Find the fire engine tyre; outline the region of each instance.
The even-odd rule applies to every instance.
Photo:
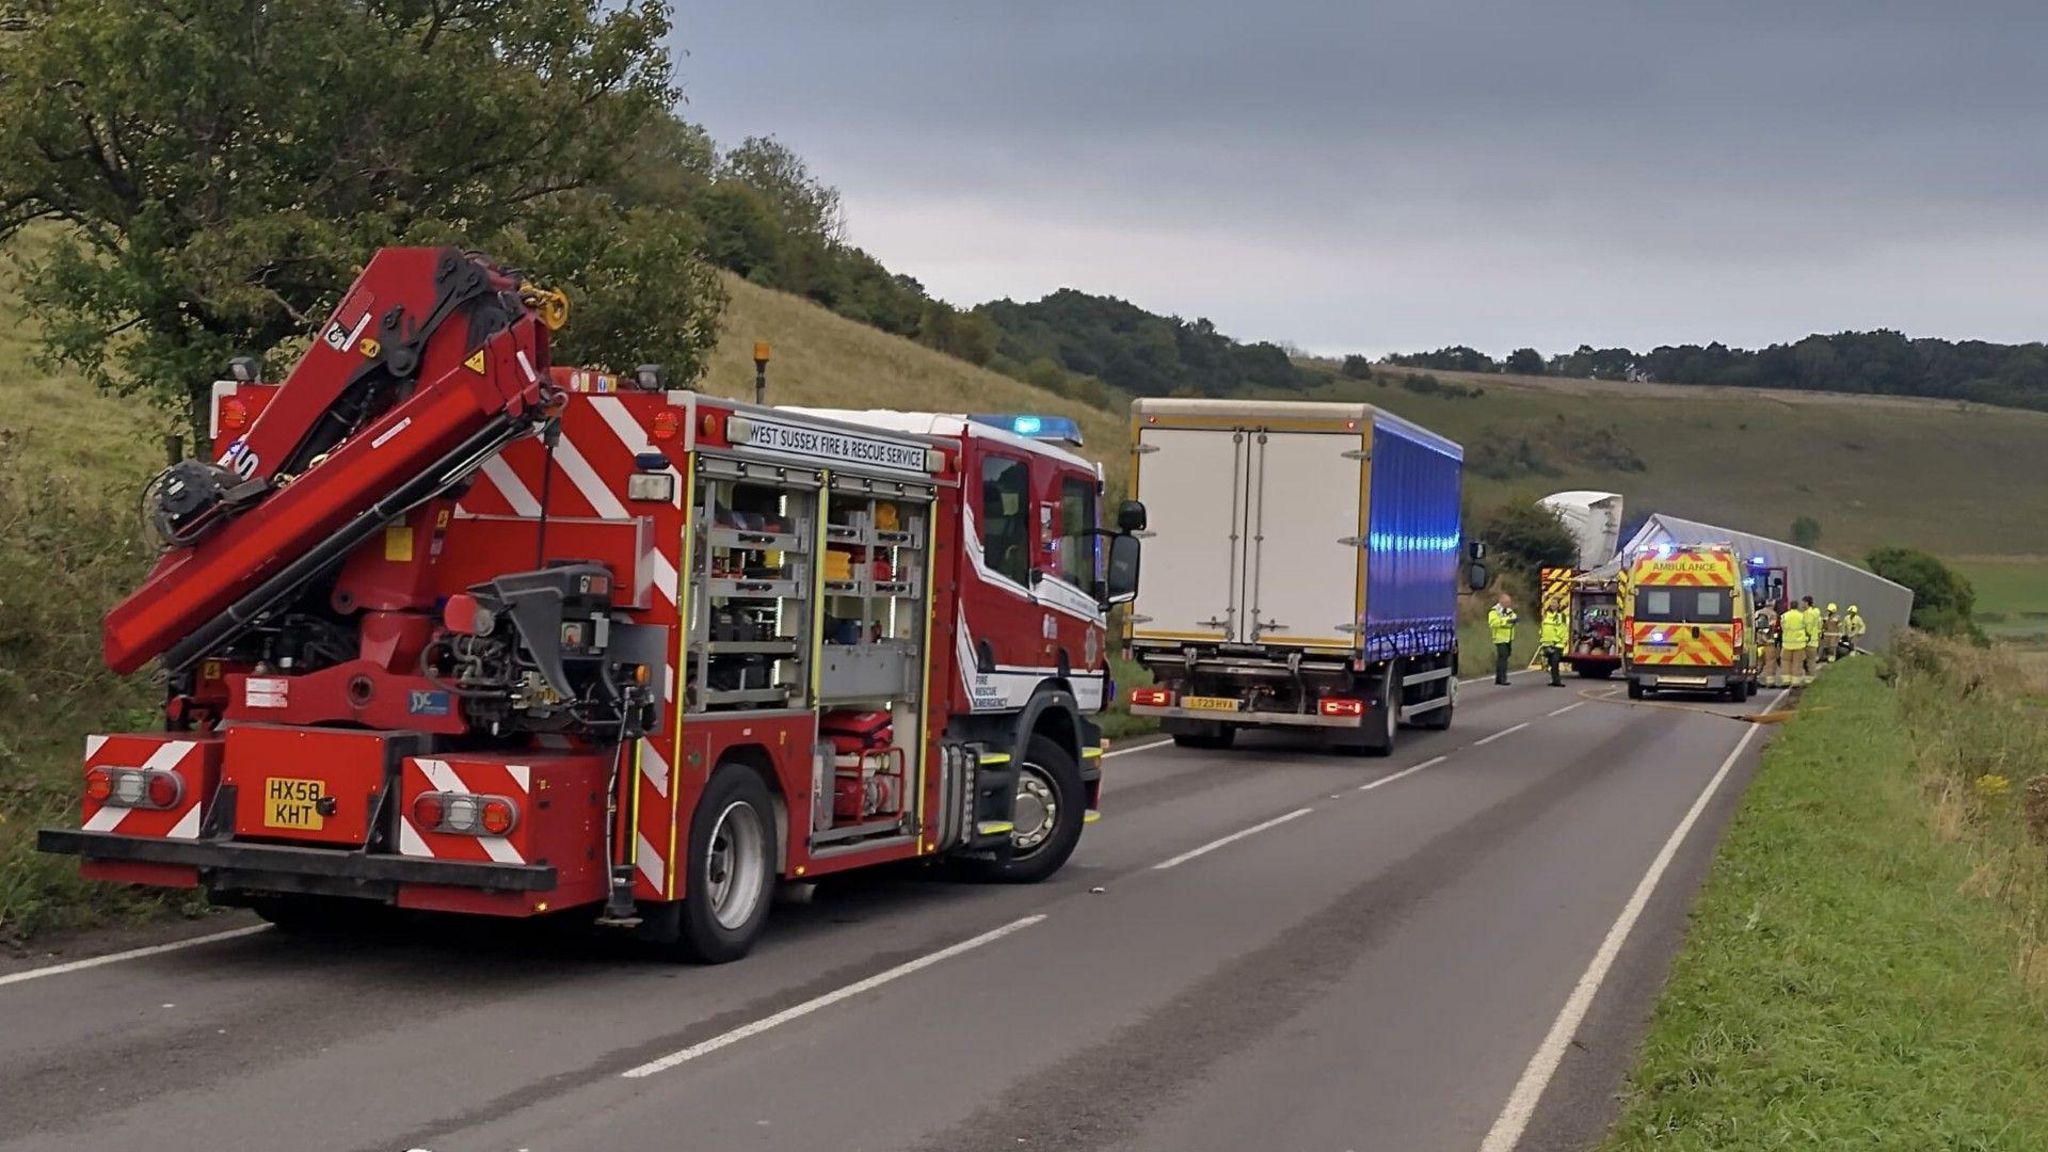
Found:
[[[746,955],[765,926],[776,880],[773,804],[768,789],[754,770],[741,764],[724,764],[714,773],[691,819],[686,896],[680,911],[677,947],[684,958],[703,964],[726,963]]]
[[[1065,863],[1079,842],[1086,816],[1086,792],[1078,764],[1062,747],[1044,735],[1033,735],[1019,768],[1011,854],[1003,859],[969,861],[971,875],[983,880],[1006,883],[1036,883],[1054,875]]]
[[[1629,699],[1634,700],[1639,700],[1643,698],[1644,694],[1644,688],[1641,682],[1631,678],[1627,686],[1627,694]]]

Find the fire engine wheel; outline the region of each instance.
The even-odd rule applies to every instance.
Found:
[[[707,964],[726,963],[746,955],[765,925],[775,882],[773,806],[766,786],[750,767],[729,763],[716,770],[692,818],[687,880],[688,896],[681,907],[678,946],[686,957]]]
[[[972,871],[981,879],[1009,883],[1036,883],[1054,874],[1064,865],[1079,841],[1085,819],[1086,798],[1078,764],[1061,746],[1043,735],[1034,735],[1027,745],[1025,758],[1019,765],[1019,777],[1014,805],[1012,847],[1008,858],[972,862]]]

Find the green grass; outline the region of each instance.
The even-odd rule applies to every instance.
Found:
[[[2048,1018],[2016,970],[2011,907],[1982,895],[1985,861],[1979,840],[1928,802],[1927,771],[1913,752],[1934,734],[1908,729],[1893,691],[1877,679],[1881,660],[1851,662],[1823,678],[1772,744],[1723,842],[1659,1007],[1616,1128],[1602,1147],[1607,1152],[1643,1150],[1975,1149],[2029,1152],[2048,1147]]]
[[[1478,509],[1566,489],[1587,488],[1623,493],[1631,518],[1662,512],[1783,539],[1799,515],[1810,515],[1822,525],[1821,550],[1853,561],[1878,544],[1905,544],[1943,555],[2048,555],[2048,469],[2019,467],[2017,462],[2048,457],[2048,413],[1915,401],[1732,389],[1696,389],[1437,373],[1439,379],[1485,390],[1476,398],[1420,395],[1401,386],[1398,374],[1383,374],[1373,382],[1344,384],[1328,394],[1377,404],[1466,444],[1469,451],[1490,434],[1534,440],[1551,471],[1496,479],[1468,475],[1468,488]],[[1586,429],[1609,425],[1647,468],[1631,471],[1574,461],[1556,445]]]
[[[2048,645],[2048,556],[2004,559],[1983,558],[1959,561],[1952,565],[1968,577],[1977,595],[1976,620],[1994,640]]]

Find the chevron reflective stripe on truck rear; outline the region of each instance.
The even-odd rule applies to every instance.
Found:
[[[1638,622],[1633,625],[1630,636],[1633,663],[1641,665],[1729,668],[1734,666],[1736,645],[1733,626],[1729,624],[1712,624],[1652,623]]]

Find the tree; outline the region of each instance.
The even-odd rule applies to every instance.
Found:
[[[1790,528],[1790,541],[1801,548],[1813,549],[1818,547],[1822,536],[1821,524],[1811,516],[1801,515],[1796,518]]]
[[[1577,541],[1553,509],[1535,504],[1509,504],[1496,509],[1484,517],[1479,527],[1479,537],[1487,543],[1491,555],[1499,568],[1533,577],[1543,567],[1575,567],[1579,559]]]
[[[1350,379],[1368,380],[1372,378],[1373,370],[1370,358],[1360,354],[1349,354],[1344,357],[1340,370],[1342,375]]]
[[[804,161],[785,145],[771,137],[749,137],[725,154],[718,166],[717,180],[747,187],[762,196],[785,232],[825,248],[841,242],[845,228],[838,190],[813,177]]]
[[[234,354],[280,357],[323,316],[377,246],[458,243],[522,260],[533,279],[569,291],[577,306],[563,348],[618,368],[660,356],[679,381],[702,370],[720,304],[716,282],[693,263],[697,231],[682,202],[697,141],[665,122],[675,95],[663,42],[670,27],[660,0],[436,0],[218,0],[136,4],[123,0],[20,0],[0,36],[0,240],[39,219],[60,225],[22,262],[29,306],[39,315],[46,357],[109,389],[166,403],[200,429],[210,383]],[[675,165],[665,184],[633,169],[632,159],[653,156]]]
[[[1514,350],[1502,364],[1507,372],[1524,375],[1543,375],[1545,368],[1545,361],[1540,352],[1533,348],[1526,347]]]
[[[1914,600],[1910,621],[1913,627],[1940,634],[1973,638],[1982,637],[1973,618],[1975,599],[1974,590],[1967,577],[1949,568],[1937,558],[1923,551],[1891,545],[1873,550],[1866,557],[1866,564],[1874,574],[1912,589]]]

